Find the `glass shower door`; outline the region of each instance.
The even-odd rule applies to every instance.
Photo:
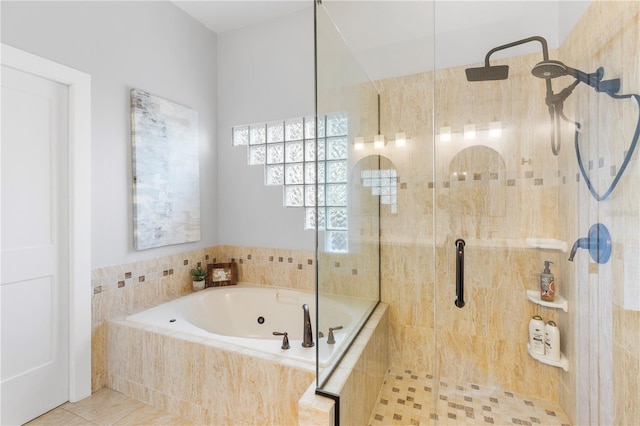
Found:
[[[536,314],[563,327],[569,321],[562,309],[539,306],[528,299],[530,292],[539,299],[539,280],[546,260],[555,275],[565,264],[559,225],[560,160],[551,151],[549,111],[545,103],[545,81],[532,76],[531,69],[545,58],[539,38],[509,45],[530,35],[511,37],[498,19],[503,11],[499,2],[467,2],[463,10],[444,3],[436,3],[436,48],[434,112],[434,148],[435,152],[433,188],[435,219],[436,281],[435,302],[439,422],[449,418],[497,423],[530,422],[532,416],[544,424],[560,420],[564,415],[557,405],[561,370],[533,359],[528,350],[529,321]],[[524,19],[551,5],[522,2],[511,19]],[[469,25],[454,36],[448,31],[459,13]],[[496,23],[490,26],[470,18],[494,13]],[[464,61],[451,52],[467,52]],[[490,63],[485,64],[485,57],[492,51]],[[550,418],[546,411],[554,413],[555,418]]]
[[[335,111],[330,102],[341,99],[360,109],[356,132],[349,134],[350,143],[360,136],[377,161],[357,163],[368,157],[361,151],[351,151],[349,168],[360,175],[360,193],[348,199],[350,208],[364,202],[374,165],[396,178],[395,203],[378,205],[379,223],[373,204],[359,235],[371,235],[379,228],[381,300],[389,304],[390,368],[370,423],[376,425],[397,422],[533,423],[624,424],[637,419],[638,325],[639,226],[637,157],[634,141],[638,136],[640,98],[626,95],[639,94],[640,6],[637,2],[517,2],[461,1],[373,2],[324,2],[337,47],[328,47],[323,56],[330,58],[324,83],[331,99],[318,98],[319,112]],[[561,361],[542,359],[529,348],[529,323],[534,314],[556,324],[561,336]],[[339,86],[355,62],[373,84],[367,100]],[[540,277],[546,260],[555,276],[556,305],[539,305]],[[598,223],[607,227],[611,248],[609,261],[592,256],[593,246],[607,239]],[[378,133],[387,139],[374,151],[372,140]],[[324,267],[343,263],[328,257]],[[332,268],[318,271],[330,278]],[[568,260],[577,241],[573,262]]]

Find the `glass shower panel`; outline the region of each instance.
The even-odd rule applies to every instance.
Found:
[[[377,156],[362,156],[354,151],[354,138],[361,135],[372,137],[377,126],[377,92],[353,56],[332,19],[331,10],[333,2],[316,6],[316,55],[317,71],[316,116],[323,119],[318,124],[324,131],[318,134],[316,146],[323,148],[322,153],[306,152],[316,158],[316,168],[307,170],[306,181],[315,181],[317,190],[307,192],[322,194],[322,202],[316,202],[315,211],[311,212],[307,222],[322,224],[318,227],[317,260],[318,327],[316,338],[318,358],[317,367],[317,387],[322,388],[379,300],[380,272],[379,259],[379,196],[374,196],[362,187],[361,175],[364,170],[379,170],[380,162]],[[335,307],[337,302],[348,308],[339,312]],[[316,180],[309,173],[322,173]]]
[[[530,74],[533,66],[544,59],[539,41],[522,43],[534,53],[522,54],[517,47],[501,49],[502,56],[491,57],[490,68],[483,68],[486,74],[478,81],[467,80],[466,69],[482,66],[486,54],[492,49],[530,36],[508,35],[499,24],[492,27],[471,26],[465,30],[468,37],[451,37],[443,31],[458,13],[446,5],[436,4],[436,32],[441,35],[436,44],[436,62],[434,112],[435,129],[435,177],[433,185],[436,222],[436,312],[438,372],[441,382],[474,390],[470,386],[503,391],[539,399],[557,399],[559,372],[533,359],[527,352],[528,325],[532,315],[541,315],[545,321],[566,322],[557,309],[543,308],[527,300],[527,290],[539,290],[539,277],[544,260],[551,261],[554,274],[562,263],[559,250],[541,249],[531,241],[546,239],[559,242],[558,213],[558,159],[550,150],[550,125],[543,82]],[[498,2],[481,2],[475,6],[470,3],[465,13],[495,13],[498,18],[502,5]],[[509,66],[508,79],[485,79],[489,73],[499,71],[498,66]],[[457,65],[445,52],[464,50],[469,53],[466,60]],[[460,281],[463,286],[464,306],[455,305]],[[458,260],[458,240],[464,240],[462,260]],[[458,276],[456,266],[459,261],[464,263],[462,276]]]
[[[326,206],[323,222],[348,228],[348,252],[379,229],[381,300],[389,304],[390,371],[369,424],[386,424],[390,422],[451,423],[630,424],[637,420],[640,326],[639,209],[637,140],[640,135],[640,2],[490,1],[326,2],[320,10],[327,25],[325,59],[318,99],[319,115],[360,108],[358,124],[349,112],[349,207]],[[558,325],[562,358],[556,362],[533,354],[529,345],[528,323],[535,314]],[[342,72],[354,62],[361,64],[375,87],[368,101],[351,95]],[[547,260],[555,277],[556,305],[540,305],[540,275]],[[319,287],[332,282],[341,260],[328,257],[319,270]],[[362,213],[360,234],[353,233],[353,208]],[[386,136],[386,143],[374,152],[371,142],[376,133]],[[395,133],[407,135],[406,144],[394,143]],[[350,18],[367,23],[366,28],[350,26]],[[365,205],[370,196],[379,197],[378,204]],[[360,188],[354,189],[360,172]]]

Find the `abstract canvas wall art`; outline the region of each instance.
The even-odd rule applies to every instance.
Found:
[[[137,89],[131,89],[131,109],[133,166],[134,244],[137,251],[151,248],[200,240],[200,203],[199,168],[198,116],[195,110]]]

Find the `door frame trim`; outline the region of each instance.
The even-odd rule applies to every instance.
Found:
[[[91,284],[91,75],[1,43],[0,48],[0,63],[5,66],[51,80],[69,86],[69,158],[69,198],[68,203],[69,215],[69,398],[72,403],[91,395],[91,351],[92,347]]]

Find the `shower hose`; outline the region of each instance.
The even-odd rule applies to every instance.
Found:
[[[602,196],[597,192],[592,183],[585,170],[581,155],[579,141],[579,135],[581,128],[581,124],[575,121],[575,134],[574,141],[577,159],[580,171],[591,194],[598,201],[602,201],[608,198],[618,183],[630,161],[639,139],[640,135],[640,95],[635,94],[619,95],[609,92],[606,93],[614,99],[627,99],[633,97],[638,104],[639,114],[634,135],[631,143],[620,168],[606,192]]]

